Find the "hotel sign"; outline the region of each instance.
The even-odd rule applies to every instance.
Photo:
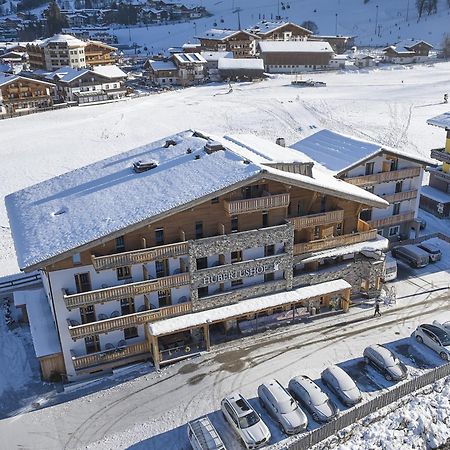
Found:
[[[202,281],[202,285],[207,285],[212,284],[221,283],[238,279],[262,275],[268,272],[271,272],[279,270],[279,264],[275,262],[258,263],[251,267],[241,268],[230,268],[229,270],[221,272],[222,273],[204,275]]]

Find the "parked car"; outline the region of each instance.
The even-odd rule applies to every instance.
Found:
[[[447,332],[450,333],[450,321],[448,321],[441,323],[440,322],[435,320],[434,322],[433,320],[433,325],[437,326],[443,329]]]
[[[291,395],[277,380],[274,379],[262,384],[258,388],[258,396],[262,406],[280,425],[283,431],[287,434],[296,434],[303,431],[307,428],[308,422],[307,416],[299,406],[295,399]]]
[[[265,445],[271,439],[271,434],[267,426],[258,414],[244,397],[238,393],[233,393],[222,400],[221,405],[221,409],[224,416],[227,421],[242,440],[247,449],[256,449]]]
[[[414,268],[421,268],[426,266],[429,262],[429,254],[425,251],[411,244],[402,246],[394,247],[391,252],[393,257],[400,259],[404,261]]]
[[[321,375],[322,381],[348,406],[352,406],[360,402],[362,398],[361,393],[359,389],[349,375],[340,367],[333,365],[324,370]]]
[[[327,422],[336,417],[339,411],[337,407],[321,389],[318,385],[313,382],[309,377],[302,375],[294,377],[290,380],[288,388],[294,398],[310,412],[315,421],[322,422]]]
[[[422,343],[430,348],[439,354],[442,359],[446,360],[450,360],[450,330],[448,331],[444,328],[440,326],[433,324],[422,324],[417,327],[413,334],[417,342]]]
[[[381,345],[376,344],[366,347],[363,354],[366,364],[370,364],[383,374],[388,381],[399,381],[404,380],[407,376],[407,367],[389,350]]]
[[[435,245],[427,242],[424,242],[419,244],[416,246],[429,254],[429,258],[431,262],[441,261],[442,254],[441,251],[438,246]]]
[[[385,263],[385,269],[383,278],[383,282],[391,281],[396,279],[397,277],[397,263],[396,259],[392,257],[389,253],[386,254]]]
[[[188,438],[193,450],[227,450],[217,431],[210,421],[208,417],[205,416],[188,423],[187,430]]]

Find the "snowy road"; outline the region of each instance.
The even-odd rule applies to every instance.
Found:
[[[159,373],[148,373],[125,383],[89,394],[80,390],[78,399],[0,422],[0,435],[7,438],[0,442],[0,449],[22,448],[51,449],[86,447],[98,449],[121,448],[167,450],[188,448],[183,425],[189,420],[207,413],[231,442],[230,449],[241,448],[223,421],[218,411],[221,398],[232,391],[239,390],[259,408],[255,399],[257,386],[263,381],[276,376],[285,385],[292,376],[303,373],[317,379],[325,366],[340,362],[355,377],[366,397],[376,395],[377,391],[390,385],[371,368],[365,368],[360,357],[367,343],[387,343],[390,348],[397,352],[413,374],[442,363],[437,355],[412,341],[409,336],[419,323],[436,319],[450,320],[448,285],[449,277],[438,271],[441,267],[434,265],[417,279],[396,282],[399,299],[396,306],[382,309],[382,318],[372,319],[373,309],[371,305],[354,306],[349,313],[321,319],[310,323],[293,325],[225,344],[212,353],[167,367]],[[274,424],[270,423],[274,438],[272,442],[285,438]]]

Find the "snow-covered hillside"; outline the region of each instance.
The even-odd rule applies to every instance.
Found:
[[[217,134],[255,134],[273,141],[278,137],[285,137],[287,144],[291,144],[323,127],[366,139],[377,141],[428,157],[431,148],[442,146],[445,138],[443,130],[426,125],[426,119],[447,111],[448,105],[442,103],[443,93],[449,90],[449,77],[450,63],[440,63],[433,66],[421,65],[406,67],[394,67],[351,73],[325,73],[316,75],[316,79],[327,82],[327,87],[302,89],[290,86],[290,76],[281,76],[258,83],[243,83],[235,85],[233,91],[228,94],[228,86],[213,84],[110,104],[53,111],[0,121],[0,135],[3,142],[0,146],[1,170],[0,197],[22,188],[92,162],[130,149],[188,128],[201,129]],[[0,276],[18,271],[3,200],[0,206]]]
[[[240,17],[241,27],[246,28],[263,19],[270,20],[279,15],[284,19],[299,23],[310,20],[317,24],[320,34],[335,34],[357,36],[356,42],[360,45],[383,45],[390,44],[406,38],[423,39],[438,47],[442,44],[443,34],[450,32],[450,8],[445,0],[439,0],[437,14],[422,17],[418,22],[415,1],[399,0],[370,0],[366,3],[362,0],[203,0],[202,3],[214,16],[191,22],[167,25],[159,25],[137,28],[126,28],[113,31],[119,38],[119,43],[130,44],[136,43],[147,48],[150,53],[163,51],[170,47],[177,46],[189,41],[194,42],[193,37],[214,26],[234,29],[238,28],[237,8],[241,8]]]

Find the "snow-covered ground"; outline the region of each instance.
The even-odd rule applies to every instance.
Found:
[[[411,377],[444,363],[437,354],[409,337],[419,323],[450,320],[449,297],[450,243],[438,242],[444,254],[441,261],[418,270],[399,264],[399,279],[392,284],[396,286],[398,298],[394,306],[382,306],[380,318],[373,318],[373,302],[357,304],[348,313],[322,317],[253,335],[218,346],[211,352],[164,368],[159,372],[154,372],[148,364],[138,366],[135,373],[128,369],[128,374],[113,375],[96,381],[89,385],[71,388],[70,392],[43,397],[41,404],[48,407],[0,421],[0,449],[23,448],[35,448],[47,450],[81,448],[87,449],[180,450],[188,449],[185,423],[207,413],[223,436],[229,450],[241,449],[240,444],[220,414],[220,399],[233,391],[241,391],[263,415],[273,435],[271,442],[273,450],[283,449],[287,438],[270,418],[260,409],[256,396],[257,385],[274,376],[286,385],[291,377],[302,373],[319,380],[322,369],[332,364],[340,364],[357,382],[366,400],[393,386],[373,369],[365,367],[361,358],[364,347],[372,343],[385,343],[407,366]],[[414,420],[414,410],[422,412],[424,424],[433,410],[446,411],[445,398],[441,396],[432,403],[432,397],[419,408],[420,395],[407,418],[409,426],[403,429],[403,422],[398,425],[399,431],[377,425],[390,440],[402,433],[413,432]],[[355,430],[354,445],[345,448],[359,450],[377,448],[373,428]],[[440,427],[436,434],[438,440],[443,438],[449,427],[444,418],[428,432]],[[366,446],[361,433],[374,440],[372,446]],[[389,424],[396,423],[398,415],[387,419]],[[318,426],[310,418],[312,427]],[[396,445],[384,448],[397,449]],[[400,447],[406,450],[413,447]]]
[[[388,66],[368,71],[323,73],[313,76],[319,80],[328,82],[326,88],[298,88],[290,86],[290,76],[277,76],[262,82],[234,84],[233,92],[227,94],[229,87],[222,84],[213,84],[139,98],[117,103],[53,111],[0,121],[1,197],[22,188],[92,162],[148,143],[156,139],[190,128],[202,129],[215,134],[254,134],[273,141],[278,137],[285,137],[287,144],[292,144],[322,128],[327,128],[365,139],[370,139],[427,157],[431,148],[442,147],[445,141],[444,130],[426,125],[426,119],[447,111],[449,106],[441,103],[443,93],[449,90],[450,63],[437,63],[433,65],[418,65],[406,67]],[[4,202],[0,207],[0,275],[18,272]]]
[[[289,20],[300,24],[308,20],[316,23],[322,36],[335,34],[356,36],[356,44],[386,46],[407,38],[421,39],[429,42],[438,48],[442,45],[443,35],[449,30],[450,9],[445,1],[438,2],[438,11],[437,15],[425,16],[418,22],[414,1],[394,0],[382,2],[355,0],[287,0],[283,1],[273,0],[263,2],[259,0],[203,0],[202,3],[213,16],[179,24],[151,25],[145,27],[125,28],[114,30],[121,44],[137,44],[147,48],[149,53],[164,52],[170,47],[179,46],[186,42],[195,42],[194,37],[211,28],[218,27],[238,29],[237,7],[241,9],[240,20],[242,28],[250,27],[262,19],[270,20],[279,15],[285,20]],[[147,53],[141,48],[142,54]]]

